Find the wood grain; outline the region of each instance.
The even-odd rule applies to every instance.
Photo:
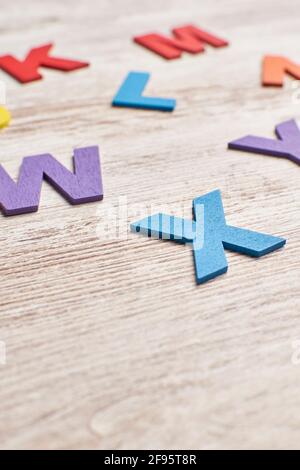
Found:
[[[227,143],[248,133],[272,137],[275,124],[290,118],[299,118],[300,105],[294,80],[287,78],[284,89],[260,87],[261,60],[264,54],[284,55],[299,63],[299,1],[290,0],[288,6],[279,0],[163,1],[144,0],[26,1],[8,2],[0,0],[1,54],[13,53],[22,58],[29,48],[54,41],[57,55],[90,61],[92,67],[68,74],[43,69],[44,80],[23,87],[1,72],[7,86],[8,107],[12,114],[12,126],[1,132],[0,163],[16,178],[23,156],[50,152],[70,169],[73,148],[98,144],[101,150],[105,200],[73,208],[45,182],[39,212],[11,218],[1,217],[1,289],[0,340],[6,342],[7,364],[0,366],[0,447],[7,449],[47,449],[236,448],[300,448],[300,366],[294,344],[300,337],[299,254],[300,250],[299,229],[300,194],[298,166],[289,161],[226,150]],[[222,191],[227,218],[231,224],[288,238],[287,248],[259,260],[228,253],[229,273],[203,286],[195,286],[191,249],[130,234],[108,239],[104,232],[107,219],[126,200],[128,205],[127,226],[137,218],[141,205],[164,207],[180,216],[184,207],[188,212],[194,197],[217,188]],[[179,60],[168,62],[131,42],[132,36],[154,31],[167,33],[172,27],[192,22],[231,41],[230,48],[219,49],[208,48],[203,55],[185,55]],[[112,108],[109,103],[129,70],[151,71],[152,77],[147,94],[178,99],[178,107],[172,115],[156,112]]]

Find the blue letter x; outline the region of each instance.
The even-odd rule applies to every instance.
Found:
[[[231,226],[226,224],[220,190],[216,190],[193,200],[194,221],[163,214],[155,214],[130,225],[133,232],[140,232],[149,236],[184,243],[192,243],[194,256],[197,283],[201,284],[226,272],[228,268],[224,248],[233,251],[256,257],[260,257],[280,248],[286,244],[286,239]]]

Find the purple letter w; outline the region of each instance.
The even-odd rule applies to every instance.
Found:
[[[42,183],[43,177],[72,204],[78,204],[95,201],[100,201],[103,197],[103,193],[100,162],[98,147],[94,146],[74,150],[74,173],[68,170],[51,155],[47,154],[25,157],[21,165],[18,183],[14,182],[0,164],[0,205],[5,215],[14,215],[37,211],[39,204]]]

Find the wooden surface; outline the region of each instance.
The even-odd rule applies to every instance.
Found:
[[[98,144],[101,148],[105,198],[102,202],[72,207],[45,182],[39,213],[7,218],[1,215],[1,289],[0,340],[6,343],[7,364],[0,366],[0,448],[62,449],[89,448],[107,449],[174,448],[208,449],[217,448],[300,448],[300,355],[294,348],[300,339],[299,258],[299,212],[300,208],[299,167],[288,161],[226,150],[229,141],[249,133],[272,137],[275,124],[300,115],[300,93],[292,85],[297,83],[287,77],[284,90],[260,87],[260,65],[263,54],[281,54],[299,62],[299,1],[253,0],[200,1],[196,0],[145,0],[26,1],[9,2],[1,0],[1,54],[13,53],[22,58],[30,47],[54,41],[57,55],[91,61],[91,67],[68,75],[43,69],[44,80],[23,87],[1,72],[7,87],[7,105],[13,116],[11,127],[1,132],[0,162],[15,179],[23,156],[50,152],[70,169],[73,148]],[[105,230],[120,202],[129,204],[125,228],[153,206],[189,216],[193,198],[218,187],[222,191],[227,220],[232,224],[288,238],[287,248],[257,261],[228,251],[229,273],[203,286],[196,286],[191,248],[129,234],[127,241],[122,222],[121,239],[105,236]],[[203,55],[185,55],[180,60],[167,62],[130,41],[133,35],[156,31],[167,33],[174,26],[192,22],[230,40],[230,47],[217,50],[209,47]],[[149,71],[153,75],[146,94],[178,99],[178,107],[173,114],[111,108],[110,101],[129,70]]]

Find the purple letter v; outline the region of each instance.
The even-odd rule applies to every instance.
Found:
[[[287,158],[300,165],[300,131],[295,120],[290,120],[277,125],[275,129],[276,134],[279,140],[277,140],[259,137],[249,135],[237,140],[233,141],[228,144],[228,148],[238,150],[262,154]]]
[[[32,156],[24,158],[20,169],[20,173],[18,183],[14,182],[0,164],[0,206],[5,215],[15,215],[24,213],[33,212],[38,210],[42,182],[43,177],[72,204],[78,204],[102,200],[103,194],[100,161],[98,147],[88,147],[74,150],[74,173],[68,170],[51,155],[47,154]]]

